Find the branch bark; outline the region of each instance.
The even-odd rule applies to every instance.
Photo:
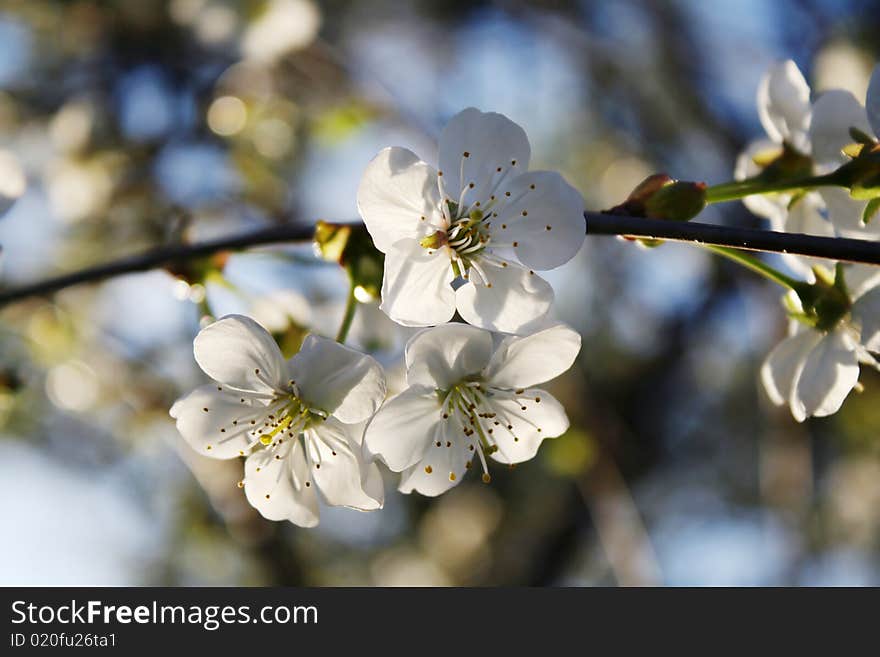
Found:
[[[651,238],[679,242],[725,246],[744,250],[795,254],[841,261],[880,265],[880,242],[845,238],[834,238],[712,225],[695,222],[680,223],[654,219],[590,212],[585,212],[588,235],[609,235],[636,238]],[[148,270],[227,250],[241,249],[261,245],[312,240],[314,227],[295,224],[272,227],[236,236],[190,244],[178,244],[154,248],[143,253],[45,280],[0,291],[0,306],[32,296],[47,295],[71,286],[103,280],[117,275]]]

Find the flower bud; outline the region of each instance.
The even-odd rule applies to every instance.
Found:
[[[654,174],[642,181],[630,194],[625,202],[609,210],[608,214],[620,214],[678,221],[687,221],[695,217],[706,206],[706,183],[678,181],[665,174]]]
[[[706,184],[702,182],[670,181],[651,195],[645,203],[645,216],[660,219],[676,221],[688,221],[698,215],[706,206]]]

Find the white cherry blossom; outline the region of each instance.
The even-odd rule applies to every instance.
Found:
[[[752,141],[737,159],[734,176],[737,181],[759,175],[767,162],[782,154],[785,145],[801,156],[809,156],[812,148],[808,131],[811,117],[810,88],[796,64],[789,59],[771,67],[762,78],[757,93],[757,110],[768,137]],[[809,192],[794,198],[790,193],[756,194],[745,197],[742,201],[751,212],[769,220],[772,230],[810,234],[830,237],[835,235],[834,227],[827,219],[825,202],[817,192]],[[783,253],[782,258],[791,269],[813,281],[812,267],[820,261]]]
[[[431,326],[449,321],[457,310],[464,320],[476,326],[508,333],[525,332],[546,314],[554,300],[551,286],[534,271],[553,269],[570,260],[579,251],[585,236],[582,196],[556,172],[528,170],[531,149],[523,129],[499,113],[483,113],[470,107],[452,118],[439,137],[439,171],[408,150],[395,147],[383,149],[367,167],[358,191],[358,209],[378,249],[386,254],[381,309],[395,321],[406,326]],[[463,283],[454,290],[453,281]]]
[[[795,419],[800,423],[810,416],[823,417],[837,412],[850,392],[858,383],[860,364],[880,367],[871,352],[880,352],[880,272],[870,266],[853,266],[847,273],[851,305],[833,325],[824,329],[807,326],[794,318],[789,323],[789,335],[771,351],[761,368],[761,379],[770,400],[777,405],[788,405]],[[802,312],[801,302],[792,291],[785,299],[792,313]]]
[[[245,316],[229,315],[201,330],[194,342],[194,355],[201,369],[217,383],[202,386],[175,403],[170,412],[184,438],[199,454],[224,459],[246,456],[243,485],[248,501],[268,520],[287,520],[306,528],[319,522],[319,497],[328,504],[366,510],[382,508],[383,488],[379,468],[362,457],[363,428],[386,396],[383,371],[374,359],[330,340],[309,334],[297,355],[286,361],[271,335],[261,326]]]
[[[484,481],[490,481],[486,456],[505,464],[516,464],[533,458],[544,438],[558,437],[568,429],[569,423],[564,408],[553,396],[534,386],[559,376],[572,365],[580,349],[580,335],[563,325],[554,325],[527,337],[510,336],[500,339],[489,332],[466,324],[447,324],[421,331],[409,341],[406,352],[408,388],[386,402],[367,427],[365,442],[367,451],[379,457],[392,471],[403,472],[399,489],[405,493],[416,491],[428,496],[439,495],[458,483],[470,468],[482,467]]]
[[[853,142],[849,128],[856,127],[871,136],[871,125],[865,108],[846,90],[825,91],[811,107],[809,86],[794,62],[787,60],[771,67],[762,79],[757,94],[758,113],[768,137],[751,142],[737,160],[734,177],[741,180],[758,175],[768,163],[781,154],[786,145],[797,156],[810,157],[807,174],[829,172],[847,161],[841,149]],[[831,237],[837,236],[880,239],[880,221],[866,228],[862,222],[866,202],[852,198],[846,188],[822,185],[813,191],[795,195],[789,193],[757,194],[745,197],[742,202],[755,214],[768,219],[773,230]],[[791,269],[811,282],[815,280],[812,268],[818,264],[833,267],[834,263],[790,254],[782,254],[782,258]],[[873,107],[875,118],[880,112],[880,66],[875,71],[868,94],[869,107]]]
[[[842,150],[855,141],[850,129],[855,128],[874,140],[880,135],[880,65],[876,65],[868,87],[865,106],[851,92],[840,89],[829,90],[819,96],[813,106],[810,127],[810,138],[813,145],[813,154],[820,171],[831,171],[849,160]],[[838,187],[821,187],[818,191],[824,200],[831,219],[842,235],[852,237],[880,238],[880,226],[876,220],[866,227],[862,220],[867,201],[852,198],[846,189]]]

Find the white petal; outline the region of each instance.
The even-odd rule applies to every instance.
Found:
[[[880,285],[880,268],[875,265],[859,264],[848,264],[845,270],[845,281],[849,292],[852,299],[855,300],[866,294],[871,290]]]
[[[791,197],[787,194],[757,194],[744,197],[742,201],[751,212],[770,221],[773,230],[781,230],[787,215],[787,207]],[[781,152],[781,147],[779,143],[766,139],[761,139],[749,143],[745,150],[738,156],[734,172],[734,179],[740,181],[757,175],[763,170],[753,159],[769,152]]]
[[[405,148],[390,147],[381,151],[367,166],[358,189],[357,202],[359,212],[377,248],[386,253],[394,243],[404,238],[418,238],[435,231],[429,224],[440,226],[443,222],[440,212],[440,197],[437,180],[437,174],[433,167],[419,160],[418,156]]]
[[[286,443],[276,450],[263,449],[250,455],[245,462],[244,488],[248,502],[269,520],[287,520],[303,527],[313,527],[319,523],[319,507],[314,483],[310,481],[307,461],[300,438]]]
[[[842,231],[865,231],[865,226],[862,220],[867,201],[856,200],[851,197],[847,189],[838,187],[821,187],[817,189],[827,208],[829,218],[834,227]]]
[[[486,372],[486,378],[494,386],[505,388],[524,388],[551,380],[568,370],[574,362],[580,350],[581,338],[579,334],[563,324],[559,324],[531,335],[523,337],[507,337],[498,347]]]
[[[384,481],[381,470],[376,463],[361,459],[360,463],[361,473],[361,478],[363,489],[367,496],[378,503],[380,510],[384,505]]]
[[[239,315],[229,315],[202,329],[194,340],[194,356],[202,370],[213,379],[225,385],[239,389],[265,393],[279,388],[284,380],[284,360],[278,345],[269,333],[252,319]]]
[[[407,382],[411,385],[427,386],[433,389],[447,389],[458,383],[467,376],[481,373],[489,362],[492,355],[492,338],[490,332],[471,326],[458,323],[450,323],[421,331],[411,338],[406,347],[405,356],[407,371]]]
[[[365,489],[364,476],[367,464],[355,439],[348,434],[363,426],[359,425],[346,425],[331,419],[315,427],[313,433],[319,438],[314,441],[313,449],[317,449],[317,458],[311,459],[311,476],[326,503],[335,506],[344,506],[365,511],[380,509],[383,503],[383,497],[374,498]]]
[[[459,201],[461,191],[470,183],[474,183],[474,188],[469,188],[463,198],[466,207],[477,201],[487,202],[498,182],[528,170],[530,154],[528,139],[522,128],[501,114],[481,112],[469,107],[453,117],[442,131],[439,140],[439,167],[443,174],[442,180],[447,196],[455,202]]]
[[[848,129],[855,127],[865,132],[870,132],[865,109],[849,91],[834,89],[822,94],[813,106],[810,134],[814,159],[820,164],[833,163],[843,163],[846,158],[840,151],[853,141]]]
[[[365,448],[371,454],[376,456],[393,471],[400,472],[416,463],[421,459],[441,421],[441,405],[436,391],[427,387],[409,388],[387,401],[374,417],[367,427],[365,438]]]
[[[385,379],[381,366],[372,357],[328,339],[311,334],[306,338],[299,352],[289,362],[290,373],[306,402],[327,412],[342,422],[352,424],[365,421],[375,413],[385,397]]]
[[[760,120],[768,135],[776,142],[786,141],[803,152],[809,146],[805,134],[810,112],[810,88],[795,63],[789,59],[770,68],[760,82],[757,95],[757,106]]]
[[[824,203],[822,197],[817,194],[810,192],[799,199],[789,208],[782,231],[792,233],[798,233],[831,237],[835,236],[834,226],[823,216]],[[791,269],[802,276],[812,283],[815,279],[812,267],[816,265],[823,265],[833,271],[834,265],[833,261],[790,254],[782,254],[782,258]]]
[[[477,463],[478,456],[467,447],[473,443],[462,434],[460,424],[451,420],[438,426],[430,436],[430,442],[420,462],[403,472],[398,490],[404,493],[410,493],[414,490],[426,496],[438,496],[459,483],[467,472],[469,462]]]
[[[867,116],[875,137],[880,137],[880,63],[874,69],[871,76],[867,92],[866,103],[866,108]]]
[[[249,451],[249,440],[247,433],[250,428],[249,419],[253,417],[261,417],[266,408],[260,402],[236,393],[230,393],[218,390],[218,386],[210,384],[198,388],[185,397],[177,401],[170,410],[170,415],[176,419],[178,430],[190,446],[201,454],[220,459],[227,459],[239,456]],[[239,422],[243,417],[247,420]]]
[[[16,201],[25,191],[27,184],[25,174],[17,158],[11,152],[4,150],[0,150],[0,215],[4,214]]]
[[[488,284],[480,280],[475,272],[470,273],[470,281],[456,290],[456,306],[463,319],[473,325],[499,332],[512,333],[526,332],[544,317],[551,307],[554,296],[552,288],[545,280],[533,272],[513,264],[503,267],[481,261],[480,265],[487,277]]]
[[[814,416],[820,417],[833,414],[839,409],[846,397],[858,381],[859,371],[858,359],[853,339],[845,327],[831,331],[825,335],[811,351],[801,371],[791,398],[792,409],[795,418]]]
[[[517,244],[513,251],[520,262],[530,268],[546,270],[560,266],[576,255],[585,238],[584,202],[579,192],[567,183],[561,175],[555,172],[538,171],[522,174],[498,191],[510,194],[509,200],[497,210],[498,216],[491,219],[492,239],[507,244]]]
[[[539,389],[529,389],[524,391],[522,398],[517,400],[490,401],[491,410],[496,414],[492,437],[499,449],[490,456],[495,460],[507,464],[524,462],[534,457],[545,438],[554,438],[563,434],[569,428],[569,422],[563,406],[551,394]]]
[[[762,382],[770,400],[776,405],[782,405],[788,402],[794,388],[797,376],[812,349],[822,336],[813,330],[807,330],[782,340],[769,354],[762,365],[760,374]]]
[[[401,240],[388,251],[385,258],[381,309],[394,321],[405,326],[427,326],[439,324],[449,321],[455,312],[455,294],[451,284],[454,278],[449,257],[445,248],[439,251],[429,251],[420,246],[417,240]]]
[[[880,287],[874,287],[856,301],[853,305],[851,313],[854,322],[860,329],[860,341],[869,351],[880,352]]]

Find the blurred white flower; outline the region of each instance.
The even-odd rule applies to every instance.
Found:
[[[557,268],[577,254],[585,236],[582,196],[556,172],[528,170],[530,146],[523,129],[499,113],[483,113],[470,107],[452,118],[439,137],[439,172],[408,150],[395,147],[385,149],[368,165],[358,191],[358,209],[378,249],[386,254],[381,307],[393,320],[408,326],[430,326],[450,321],[456,309],[468,323],[492,330],[511,333],[523,332],[548,312],[554,295],[549,284],[533,271]],[[460,275],[466,283],[453,290],[452,282]]]
[[[771,401],[777,405],[789,405],[794,418],[800,422],[811,416],[822,417],[837,412],[848,394],[858,383],[860,363],[880,369],[877,361],[869,352],[880,352],[880,272],[869,266],[853,266],[848,272],[849,290],[846,302],[830,312],[817,326],[811,327],[796,319],[791,319],[788,336],[771,351],[761,368],[761,379]],[[801,302],[794,292],[790,292],[785,299],[792,315],[803,313]]]
[[[791,149],[793,157],[808,157],[812,149],[808,130],[810,121],[810,88],[794,61],[787,60],[771,67],[762,78],[757,93],[757,106],[759,117],[768,137],[751,142],[737,159],[734,175],[736,180],[743,180],[760,174],[766,165],[782,155],[785,148]],[[825,216],[825,203],[817,192],[808,192],[795,199],[790,193],[756,194],[743,198],[743,202],[751,212],[768,220],[772,230],[827,236],[834,236],[834,228]],[[811,267],[819,261],[783,253],[782,258],[791,269],[812,281],[813,277]]]
[[[270,520],[287,520],[304,527],[316,526],[319,520],[318,493],[327,504],[365,510],[381,509],[384,499],[381,475],[376,465],[363,459],[361,446],[364,424],[378,408],[385,395],[385,382],[381,367],[372,358],[327,339],[308,335],[299,353],[286,362],[274,340],[264,328],[247,317],[232,315],[213,323],[201,331],[194,341],[194,356],[204,372],[218,383],[202,386],[174,404],[170,412],[185,440],[200,453],[224,460],[247,455],[243,484],[248,501]]]
[[[850,160],[843,152],[844,148],[855,141],[852,131],[853,127],[875,141],[880,133],[880,64],[877,64],[872,74],[867,91],[866,102],[864,106],[848,91],[837,89],[830,90],[822,94],[813,105],[810,127],[810,136],[813,146],[813,156],[820,170],[826,171],[835,169]],[[866,227],[862,220],[867,201],[853,199],[846,189],[837,187],[823,187],[818,190],[828,207],[829,217],[843,235],[864,238],[867,231],[872,237],[880,237],[880,227],[875,220]]]
[[[494,346],[491,332],[463,324],[447,324],[421,331],[411,339],[406,348],[407,389],[386,402],[367,427],[365,445],[368,452],[380,458],[391,470],[403,473],[399,489],[406,494],[415,490],[425,495],[436,496],[455,486],[478,458],[483,470],[483,481],[489,481],[486,455],[505,465],[519,463],[534,457],[543,439],[559,436],[568,429],[569,423],[563,406],[546,391],[531,387],[559,376],[572,365],[580,349],[580,335],[563,325],[556,325],[526,337],[508,336]]]
[[[757,94],[758,113],[769,138],[752,141],[737,159],[734,176],[737,181],[756,176],[780,156],[788,159],[788,166],[797,165],[796,158],[802,158],[803,176],[832,171],[848,160],[841,150],[853,141],[849,128],[854,127],[872,136],[867,112],[850,92],[836,89],[825,92],[811,107],[809,87],[794,61],[788,60],[771,67],[762,79]],[[861,222],[867,201],[853,199],[846,188],[825,186],[812,191],[796,195],[789,193],[757,194],[745,197],[742,202],[755,214],[768,219],[773,230],[832,237],[836,235],[872,239],[880,238],[880,222],[867,227]],[[813,281],[812,267],[818,263],[833,266],[830,262],[783,253],[782,258],[792,270]],[[874,107],[875,123],[880,121],[880,67],[877,66],[869,90],[869,107]],[[783,156],[784,149],[790,152]]]
[[[0,150],[0,215],[4,214],[24,192],[26,188],[26,180],[24,172],[18,160],[11,152],[4,150]]]
[[[317,36],[321,23],[321,13],[311,0],[269,0],[260,14],[249,24],[242,37],[241,50],[245,57],[259,61],[272,62],[291,52],[308,46]]]

